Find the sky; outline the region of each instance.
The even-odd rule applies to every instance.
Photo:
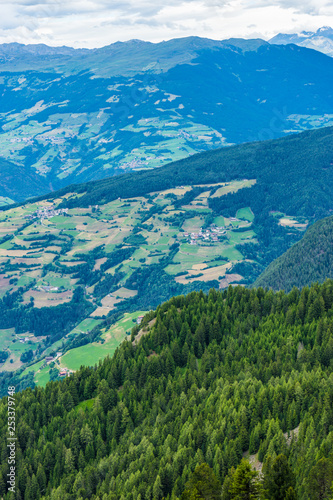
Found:
[[[312,31],[324,26],[333,26],[333,0],[208,0],[204,1],[194,0],[74,0],[61,1],[57,0],[0,0],[0,43],[18,42],[23,43],[43,43],[53,46],[65,45],[77,48],[82,47],[93,48],[131,39],[140,39],[154,42],[192,35],[215,39],[223,39],[234,37],[268,39],[280,32],[291,33],[307,30]]]

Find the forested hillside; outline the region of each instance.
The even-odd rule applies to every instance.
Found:
[[[282,289],[289,291],[295,286],[300,288],[315,282],[323,282],[327,278],[333,278],[333,217],[329,217],[317,222],[309,228],[302,239],[291,247],[288,251],[271,263],[268,267],[256,281],[254,286],[272,287],[275,290]]]
[[[93,204],[103,204],[118,198],[126,198],[140,196],[153,192],[188,184],[226,182],[238,179],[257,179],[257,184],[249,190],[246,197],[257,212],[261,210],[279,210],[286,213],[295,211],[301,215],[315,215],[319,217],[332,207],[332,196],[329,186],[333,176],[333,127],[325,127],[318,130],[309,131],[270,141],[255,142],[223,148],[197,154],[154,170],[147,170],[83,184],[73,185],[51,194],[46,195],[43,199],[57,198],[67,193],[73,193],[68,206],[77,207],[87,207]],[[237,197],[237,195],[230,194],[223,205],[229,206],[232,201],[230,212],[239,201]],[[244,191],[240,195],[244,200]]]
[[[94,368],[83,368],[62,382],[51,382],[44,388],[28,389],[16,395],[17,431],[17,497],[24,500],[49,499],[57,500],[84,499],[133,499],[219,498],[222,484],[224,500],[244,498],[241,494],[250,482],[254,498],[315,500],[330,498],[330,489],[333,478],[333,384],[332,369],[333,347],[333,281],[289,293],[229,287],[224,293],[211,290],[207,296],[201,292],[173,298],[148,314],[132,334],[132,341],[123,342],[112,359],[106,359]],[[0,492],[6,500],[14,497],[5,492],[8,467],[7,426],[7,398],[3,398],[0,408],[1,456]],[[246,461],[241,461],[244,454],[252,460],[256,456],[257,466],[263,465],[263,483],[249,479],[253,473]],[[208,479],[211,496],[195,495]],[[267,491],[263,497],[259,492],[262,486]]]

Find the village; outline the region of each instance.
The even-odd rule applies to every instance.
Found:
[[[41,220],[41,221],[45,219],[49,219],[55,216],[67,214],[68,212],[68,208],[59,209],[55,209],[52,205],[47,207],[42,207],[37,209],[37,211],[31,214],[25,216],[26,219],[32,219],[37,218]]]
[[[221,237],[225,235],[228,229],[233,227],[231,224],[232,221],[237,221],[240,219],[234,218],[230,218],[230,222],[229,226],[216,226],[215,224],[211,224],[208,228],[204,230],[201,227],[198,233],[193,232],[189,233],[185,232],[183,233],[186,238],[191,245],[196,245],[200,242],[209,243],[217,243]]]

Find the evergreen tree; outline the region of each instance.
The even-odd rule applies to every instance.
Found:
[[[256,471],[252,470],[251,466],[247,460],[243,459],[239,465],[236,469],[233,475],[231,484],[229,488],[230,498],[233,500],[253,500],[260,499],[262,494],[262,487],[258,479],[259,474]]]
[[[202,465],[197,466],[181,497],[181,500],[216,500],[220,499],[221,495],[221,485],[219,481],[216,477],[212,469],[205,463],[201,464]]]
[[[289,467],[288,461],[285,455],[281,454],[274,459],[270,456],[266,459],[264,467],[263,466],[264,480],[263,485],[267,495],[270,500],[284,500],[287,492],[289,488],[294,488],[295,484],[295,479],[290,466]]]

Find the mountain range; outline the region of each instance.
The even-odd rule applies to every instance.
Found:
[[[93,50],[49,47],[40,45],[7,44],[0,46],[0,157],[12,165],[13,173],[2,177],[0,183],[0,202],[18,201],[75,183],[98,179],[135,170],[154,168],[198,152],[232,144],[276,138],[294,132],[333,124],[333,95],[332,90],[333,60],[322,54],[292,45],[273,45],[261,40],[232,39],[221,41],[190,37],[156,44],[134,40]],[[26,173],[25,186],[15,183],[17,167]]]
[[[303,31],[299,33],[289,34],[284,34],[280,33],[269,40],[270,43],[283,45],[288,44],[295,44],[299,46],[308,48],[316,50],[326,54],[329,56],[333,57],[333,28],[325,26],[321,28],[314,32],[308,31]]]

